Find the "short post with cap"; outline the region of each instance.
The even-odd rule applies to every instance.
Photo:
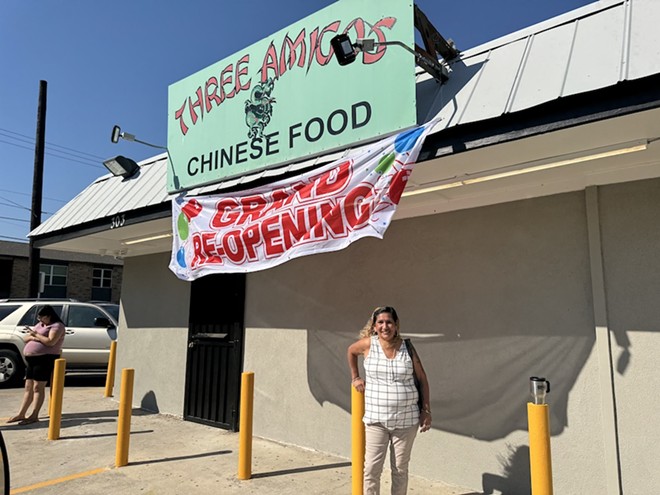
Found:
[[[363,491],[364,457],[365,459],[365,427],[363,422],[363,418],[365,410],[365,402],[364,393],[357,391],[355,387],[351,385],[351,420],[352,432],[351,436],[352,450],[352,495],[362,495]]]
[[[249,480],[251,476],[252,462],[253,416],[254,386],[254,371],[242,372],[241,382],[240,407],[240,414],[239,419],[240,423],[239,432],[239,447],[238,480]]]
[[[550,392],[550,382],[542,377],[530,377],[530,391],[534,401],[527,403],[530,455],[531,495],[553,495],[553,490],[551,460],[549,407],[545,402],[546,394]]]

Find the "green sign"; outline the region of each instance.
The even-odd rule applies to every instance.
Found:
[[[416,124],[414,56],[400,46],[377,46],[371,53],[361,52],[352,65],[339,66],[329,43],[336,34],[347,33],[353,42],[358,38],[370,38],[378,42],[397,41],[414,46],[413,3],[409,0],[341,0],[320,11],[229,57],[170,86],[168,97],[168,147],[171,165],[168,169],[168,192],[176,192],[305,158],[400,130]]]

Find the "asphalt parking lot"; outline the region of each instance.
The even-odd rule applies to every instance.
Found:
[[[150,413],[134,407],[132,415],[128,466],[114,468],[116,442],[118,401],[113,398],[103,398],[104,380],[103,376],[82,376],[68,375],[65,384],[60,440],[47,441],[48,428],[47,405],[43,408],[39,423],[22,426],[6,424],[6,420],[17,411],[22,397],[22,389],[0,389],[0,429],[7,445],[11,471],[11,494],[55,495],[64,493],[94,495],[112,493],[168,495],[220,493],[265,494],[351,494],[351,469],[350,460],[257,438],[253,439],[251,480],[237,480],[238,456],[238,434],[160,414]],[[464,495],[472,492],[411,476],[409,494]],[[386,472],[383,478],[383,493],[390,492]]]

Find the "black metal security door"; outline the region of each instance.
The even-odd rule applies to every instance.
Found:
[[[206,276],[192,282],[184,412],[184,419],[238,431],[238,410],[243,351],[245,274],[222,274]]]

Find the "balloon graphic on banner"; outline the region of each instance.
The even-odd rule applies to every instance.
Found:
[[[182,268],[186,268],[185,253],[185,246],[183,246],[177,251],[176,258],[178,263]]]
[[[191,198],[182,208],[181,212],[178,216],[177,221],[177,231],[181,241],[187,241],[189,234],[189,222],[202,212],[202,205],[196,200]],[[185,244],[176,252],[176,258],[179,265],[184,268],[186,267],[185,256]],[[176,199],[178,204],[182,204],[184,199],[180,197]]]
[[[395,160],[395,153],[393,152],[382,157],[379,162],[376,168],[375,167],[375,172],[381,174],[385,174],[391,167]]]
[[[184,241],[188,238],[189,232],[188,220],[183,213],[180,213],[177,220],[177,227],[180,239]]]
[[[419,127],[404,132],[398,135],[395,140],[395,151],[398,153],[404,153],[412,150],[416,143],[418,139],[424,131],[424,127]]]
[[[392,152],[382,157],[374,171],[379,174],[383,174],[387,173],[395,162],[397,153],[400,154],[410,151],[415,145],[418,139],[424,131],[424,127],[419,127],[399,134],[395,139],[395,152]]]

